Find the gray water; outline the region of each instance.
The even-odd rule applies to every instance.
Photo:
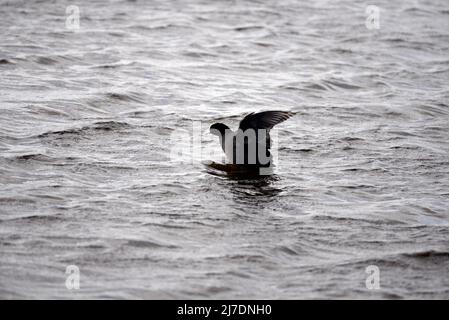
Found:
[[[0,298],[238,298],[449,298],[449,4],[446,0],[357,2],[351,1],[98,1],[1,1],[0,11]],[[249,112],[273,109],[298,112],[294,117],[276,127],[277,155],[275,175],[261,179],[238,179],[208,169],[202,162],[209,159],[193,154],[190,161],[179,162],[170,150],[188,142],[171,138],[177,133],[191,134],[195,123],[201,123],[202,150],[219,155],[218,139],[208,133],[208,127],[217,120],[236,128],[240,119]],[[71,264],[80,269],[80,290],[67,290],[65,270]],[[66,6],[76,4],[80,8],[79,31],[66,27]],[[366,5],[375,3],[380,9],[379,29],[366,27]],[[380,289],[368,289],[366,267],[378,266]]]

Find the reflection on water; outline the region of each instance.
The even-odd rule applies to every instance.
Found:
[[[282,191],[282,190],[273,186],[274,183],[280,180],[279,176],[275,174],[273,168],[270,169],[271,174],[268,174],[268,171],[264,171],[264,174],[260,174],[259,168],[249,168],[242,166],[237,166],[230,164],[221,164],[213,162],[205,164],[207,168],[206,173],[216,176],[222,177],[221,181],[223,186],[225,186],[234,195],[237,202],[251,204],[256,204],[261,202],[272,201],[274,197]]]
[[[279,181],[279,177],[275,175],[267,176],[254,176],[250,177],[231,175],[226,178],[231,182],[226,185],[227,187],[234,196],[236,202],[244,204],[261,205],[268,202],[275,201],[275,197],[283,190],[274,186],[273,184]]]

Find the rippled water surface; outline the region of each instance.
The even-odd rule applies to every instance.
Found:
[[[0,11],[0,298],[449,298],[449,5],[446,0],[422,1],[375,1],[380,10],[380,30],[366,28],[366,2],[348,1],[77,1],[80,11],[80,30],[66,29],[66,7],[73,2],[49,1],[1,1]],[[221,152],[217,139],[208,133],[208,126],[218,121],[237,127],[239,119],[249,112],[270,109],[296,111],[297,115],[277,127],[278,157],[275,175],[260,180],[239,179],[209,171],[201,162],[209,159],[194,152],[190,161],[179,162],[170,151],[191,141],[172,138],[178,133],[201,139],[204,154]],[[77,265],[81,273],[81,290],[66,290],[66,266]],[[368,290],[365,284],[369,264],[380,269],[380,290]]]

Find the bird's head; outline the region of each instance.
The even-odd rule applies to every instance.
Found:
[[[214,135],[220,136],[224,136],[227,129],[228,131],[229,127],[226,125],[222,123],[216,123],[210,126],[210,133]]]

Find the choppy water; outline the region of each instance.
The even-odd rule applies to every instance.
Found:
[[[66,29],[66,8],[72,1],[0,1],[0,298],[449,298],[449,271],[449,3],[445,0],[423,1],[375,1],[380,8],[380,30],[365,27],[367,3],[350,1],[78,1],[81,28],[76,32]],[[192,121],[202,121],[203,149],[221,151],[216,138],[207,133],[209,125],[218,120],[236,127],[240,118],[248,112],[271,109],[296,111],[298,115],[277,127],[278,161],[275,176],[257,181],[234,179],[208,172],[196,154],[192,162],[181,164],[170,158],[171,136],[176,132],[192,133]],[[65,288],[66,265],[77,265],[81,273],[81,290],[70,291]],[[365,268],[375,264],[380,270],[380,290],[367,290]]]

